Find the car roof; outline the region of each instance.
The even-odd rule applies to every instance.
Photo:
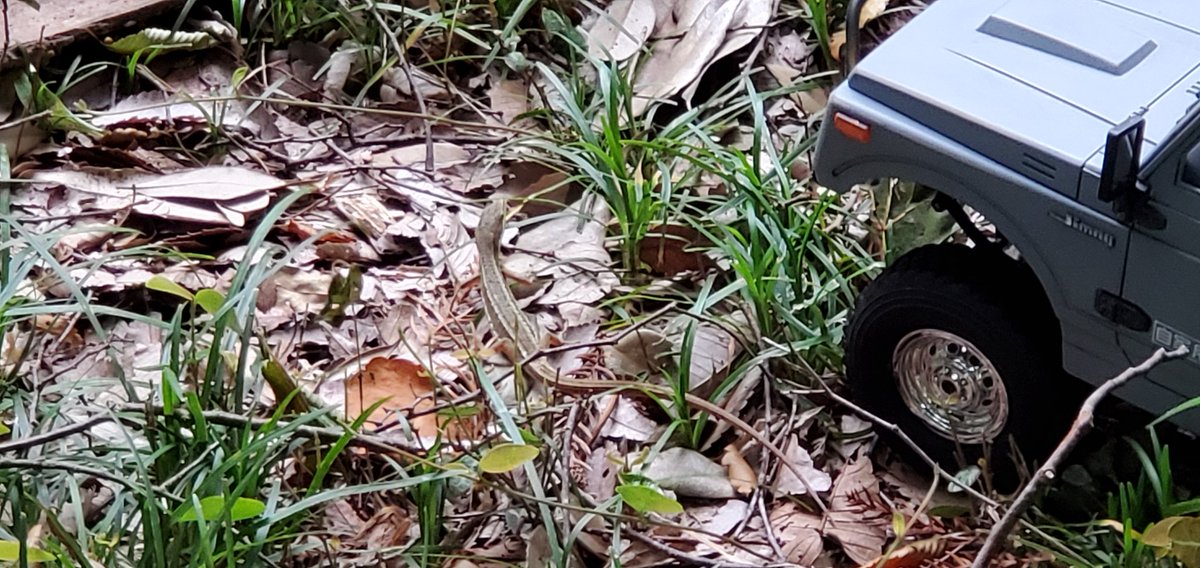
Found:
[[[1159,144],[1197,98],[1188,88],[1200,84],[1200,13],[1190,3],[1173,0],[939,0],[861,61],[849,80],[850,87],[1022,172],[1066,191],[1075,191],[1079,168],[1103,146],[1108,130],[1141,109],[1146,109],[1148,147]]]

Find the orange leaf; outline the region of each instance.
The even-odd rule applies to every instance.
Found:
[[[757,476],[735,445],[731,444],[726,447],[720,463],[726,466],[729,480],[737,492],[742,495],[750,495],[757,487]]]
[[[345,409],[347,419],[353,420],[360,416],[365,410],[381,400],[387,400],[368,417],[368,423],[377,426],[396,421],[397,413],[409,420],[414,433],[425,438],[435,436],[439,428],[440,415],[431,412],[412,418],[418,412],[427,411],[435,406],[434,382],[421,365],[402,359],[377,357],[371,360],[363,371],[345,382]],[[462,421],[456,420],[448,424],[449,433],[459,437],[466,433]]]

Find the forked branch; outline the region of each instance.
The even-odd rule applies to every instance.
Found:
[[[1166,361],[1187,354],[1189,349],[1185,346],[1169,352],[1160,349],[1139,365],[1129,368],[1100,386],[1085,400],[1069,431],[1046,461],[1025,485],[1000,521],[992,527],[971,568],[985,568],[989,560],[998,552],[1017,523],[1032,504],[1037,494],[1051,483],[1057,475],[1058,469],[1080,440],[1092,429],[1094,413],[1099,403],[1114,391]]]

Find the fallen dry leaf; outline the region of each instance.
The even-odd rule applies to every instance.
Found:
[[[713,0],[694,2],[680,2],[675,5],[675,13],[681,16],[675,19],[676,25],[669,29],[656,30],[659,36],[667,36],[655,44],[651,55],[638,71],[634,86],[634,114],[639,115],[655,101],[668,98],[680,92],[696,80],[722,46],[727,31],[736,17],[740,2],[736,0]]]
[[[615,0],[598,18],[595,23],[587,32],[589,53],[596,58],[610,58],[617,61],[624,61],[637,54],[654,30],[657,21],[656,0]],[[670,6],[667,2],[661,9],[670,11]]]
[[[773,0],[741,0],[734,18],[730,23],[721,48],[715,53],[701,70],[698,77],[703,77],[716,62],[732,54],[750,43],[768,28],[775,6]],[[684,101],[691,102],[701,82],[697,80],[689,85],[683,92]]]
[[[500,79],[494,81],[488,92],[491,110],[499,115],[503,124],[510,125],[520,116],[530,111],[529,85],[527,81],[522,79]]]
[[[794,501],[782,501],[769,513],[769,520],[784,553],[789,562],[803,566],[811,566],[824,551],[821,529],[823,524],[820,515],[802,510]]]
[[[377,426],[395,420],[395,414],[408,415],[434,408],[434,383],[422,366],[404,359],[376,357],[369,362],[364,370],[345,382],[345,413],[348,420],[355,420],[369,407],[382,400],[388,399],[369,416],[368,422]],[[439,416],[435,412],[409,419],[413,432],[423,438],[437,436],[439,429]],[[445,425],[450,436],[459,437],[468,432],[463,420],[454,420]]]
[[[723,468],[698,452],[678,447],[664,450],[641,473],[664,489],[671,490],[681,496],[714,499],[725,499],[735,497],[735,492]]]
[[[870,458],[863,456],[850,463],[839,475],[834,485],[827,518],[828,524],[827,534],[839,542],[847,555],[858,564],[865,564],[879,557],[886,542],[887,529],[893,516],[882,502],[879,495],[879,483],[874,473]]]
[[[863,565],[859,568],[920,568],[943,553],[945,549],[946,542],[943,537],[936,537],[913,542],[877,559]]]
[[[803,495],[808,493],[808,487],[817,492],[828,491],[832,485],[831,477],[826,473],[814,467],[814,462],[810,454],[801,444],[798,436],[793,435],[789,440],[785,453],[795,468],[804,474],[804,482],[793,472],[793,468],[784,466],[779,467],[774,491],[784,495]]]
[[[710,505],[699,507],[692,507],[687,510],[689,520],[694,522],[695,526],[710,533],[723,535],[727,534],[735,528],[744,520],[750,509],[750,504],[746,501],[733,499],[718,505]]]
[[[672,346],[670,339],[657,331],[644,327],[621,337],[616,344],[605,348],[605,365],[614,372],[620,375],[636,377],[661,372],[670,361]]]
[[[682,352],[686,332],[690,325],[693,330],[688,379],[691,392],[705,393],[722,381],[733,361],[741,351],[741,345],[733,335],[723,326],[708,322],[696,324],[692,316],[679,316],[672,320],[668,328],[668,332],[674,353]],[[736,329],[746,330],[748,322],[740,311],[724,318],[724,324]]]
[[[722,456],[721,464],[726,466],[729,480],[737,492],[742,495],[748,495],[754,492],[758,487],[757,476],[751,466],[746,461],[737,447],[731,444],[726,447]]]
[[[270,201],[270,191],[283,187],[287,183],[270,175],[242,168],[222,166],[212,166],[162,175],[149,174],[131,169],[82,168],[78,171],[37,172],[32,176],[35,181],[57,184],[80,192],[98,195],[97,207],[106,210],[118,210],[130,208],[145,215],[199,223],[244,226],[249,215],[265,209]]]
[[[426,161],[427,147],[425,143],[417,143],[398,147],[387,151],[372,155],[370,163],[383,167],[397,166],[406,167],[423,167]],[[433,160],[435,169],[442,170],[456,165],[468,163],[472,158],[471,152],[461,146],[445,142],[434,142],[433,147]]]
[[[866,24],[875,19],[885,11],[890,0],[867,0],[864,4],[860,12],[859,29],[863,28]],[[840,61],[841,54],[841,50],[846,41],[846,29],[835,31],[830,37],[830,49],[832,57],[837,61]]]
[[[745,46],[762,32],[768,22],[773,9],[772,0],[681,0],[669,6],[656,7],[656,28],[653,35],[660,38],[654,45],[650,56],[639,69],[635,81],[634,113],[640,116],[655,100],[662,100],[682,93],[686,103],[690,100],[701,76],[717,60]]]
[[[600,401],[602,405],[611,399],[615,405],[615,409],[604,423],[600,430],[600,435],[611,438],[618,438],[641,442],[645,442],[651,439],[658,427],[656,423],[644,415],[635,404],[625,397],[617,395],[609,395]]]
[[[503,263],[510,274],[528,274],[552,279],[552,283],[543,295],[536,300],[537,305],[557,307],[568,328],[590,323],[589,316],[595,315],[591,306],[603,298],[619,283],[619,279],[609,267],[611,259],[604,244],[607,236],[606,224],[612,215],[603,200],[596,200],[590,214],[579,213],[585,200],[580,200],[561,214],[520,235],[514,244],[521,252],[508,256]],[[585,221],[580,228],[581,217]]]
[[[648,266],[652,274],[672,277],[684,272],[701,272],[713,266],[713,261],[697,248],[705,246],[706,240],[691,226],[680,225],[652,226],[640,244],[639,260]]]
[[[882,15],[887,8],[890,0],[866,0],[863,5],[860,11],[860,16],[859,27],[860,29],[868,23]]]

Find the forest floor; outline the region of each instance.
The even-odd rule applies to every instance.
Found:
[[[836,83],[842,19],[822,1],[702,0],[367,2],[287,1],[207,6],[204,2],[36,56],[36,67],[7,57],[0,80],[0,179],[0,390],[0,470],[6,521],[0,531],[0,560],[26,559],[75,566],[510,566],[966,566],[1000,511],[897,459],[874,421],[840,396],[840,337],[857,290],[895,253],[951,237],[949,222],[897,182],[838,196],[813,183],[808,161],[828,92]],[[597,388],[568,391],[542,379],[485,312],[486,244],[477,232],[483,208],[495,198],[510,202],[502,240],[504,277],[543,343],[538,366]],[[996,565],[1087,564],[1076,537],[1031,523]],[[918,3],[872,0],[863,16],[868,44],[890,34],[922,8]],[[959,478],[987,492],[987,476],[968,466]],[[694,406],[689,395],[719,406],[721,415]]]

